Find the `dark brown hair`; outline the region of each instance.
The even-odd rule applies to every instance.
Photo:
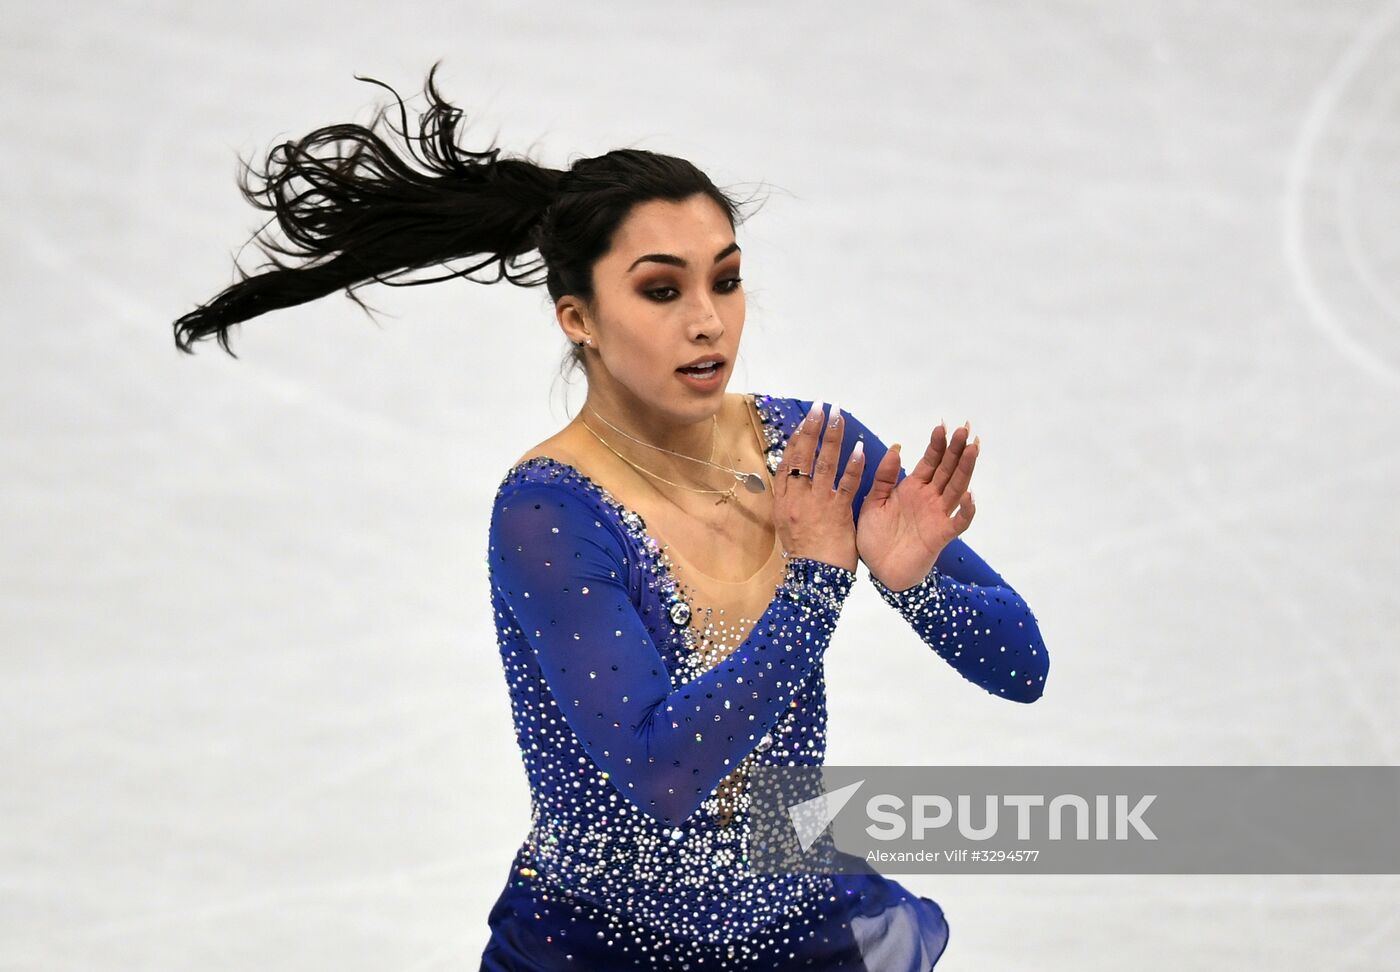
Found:
[[[275,310],[307,302],[341,289],[368,313],[355,291],[371,281],[406,287],[461,277],[488,284],[504,279],[523,288],[543,283],[552,299],[574,294],[591,305],[594,298],[592,267],[609,249],[614,232],[635,205],[653,199],[682,200],[700,192],[716,201],[735,227],[741,206],[686,159],[626,147],[576,161],[566,170],[550,169],[525,156],[503,157],[498,147],[473,152],[455,144],[462,111],[443,100],[433,82],[440,62],[430,68],[424,90],[429,106],[418,118],[418,136],[409,135],[407,110],[394,88],[372,78],[355,77],[390,90],[398,105],[407,154],[400,154],[376,131],[389,106],[380,107],[368,126],[350,123],[320,127],[297,141],[275,145],[260,172],[240,158],[239,188],[250,204],[273,215],[253,238],[270,262],[251,275],[235,265],[240,279],[203,305],[174,321],[176,347],[190,354],[194,343],[213,335],[229,355],[228,331],[233,325]],[[474,264],[437,276],[403,281],[411,271],[476,257]],[[264,234],[274,221],[287,239],[280,243]],[[494,279],[470,276],[497,264]],[[277,254],[293,258],[297,264],[282,263]]]

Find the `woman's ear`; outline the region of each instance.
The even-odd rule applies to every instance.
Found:
[[[592,324],[590,314],[586,306],[579,298],[567,294],[557,302],[555,308],[557,322],[570,342],[576,345],[583,343],[592,346],[596,338],[595,329]]]

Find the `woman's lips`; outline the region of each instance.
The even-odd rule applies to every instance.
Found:
[[[678,368],[676,373],[686,382],[699,389],[707,389],[719,386],[724,368],[722,364],[708,369],[703,373],[693,373]]]

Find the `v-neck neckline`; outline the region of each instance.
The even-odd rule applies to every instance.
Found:
[[[736,580],[729,580],[717,577],[698,568],[692,559],[686,556],[672,544],[665,544],[664,548],[677,560],[681,562],[685,570],[692,572],[712,583],[730,589],[737,588],[750,584],[768,570],[781,550],[781,540],[775,525],[771,549],[766,559],[746,577]],[[744,407],[745,415],[759,440],[760,452],[764,457],[766,466],[767,453],[772,449],[772,444],[764,440],[762,416],[758,414],[757,396],[750,394],[745,397]],[[773,490],[772,476],[770,471],[768,488]]]
[[[628,527],[632,528],[646,550],[665,562],[664,568],[673,589],[677,587],[677,578],[670,562],[673,557],[681,562],[683,568],[691,570],[708,580],[727,586],[740,586],[751,582],[770,566],[782,546],[775,530],[773,550],[763,564],[745,580],[727,581],[712,577],[696,568],[672,546],[660,542],[649,531],[644,517],[619,499],[610,491],[574,465],[547,455],[538,455],[517,463],[504,474],[502,484],[517,474],[533,466],[553,466],[569,472],[613,508]],[[777,396],[750,392],[745,407],[746,413],[758,415],[763,439],[767,440],[763,450],[770,475],[776,470],[791,434],[780,414],[771,407]],[[687,603],[686,616],[690,612]]]
[[[781,550],[781,541],[775,529],[772,548],[766,560],[746,578],[733,581],[715,577],[701,570],[693,564],[691,560],[682,554],[672,545],[663,545],[670,555],[681,562],[686,570],[693,572],[711,583],[727,587],[740,587],[751,583],[768,569]]]

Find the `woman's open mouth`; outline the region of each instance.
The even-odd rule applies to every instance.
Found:
[[[703,365],[678,368],[677,372],[688,384],[706,391],[718,386],[723,367],[722,362],[709,362]]]

